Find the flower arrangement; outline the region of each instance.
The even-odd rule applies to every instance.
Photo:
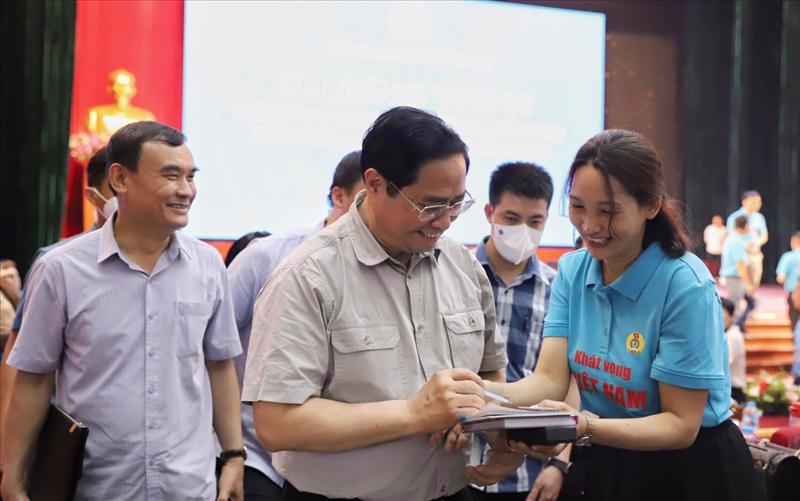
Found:
[[[82,130],[71,135],[69,139],[69,143],[70,155],[82,164],[86,164],[91,157],[101,148],[106,145],[110,137],[107,133],[93,133]]]
[[[748,379],[745,391],[748,401],[751,400],[755,401],[758,408],[762,410],[765,414],[788,414],[789,407],[792,401],[797,400],[800,395],[800,389],[791,389],[791,379],[783,370],[774,374],[770,374],[763,370],[757,377]]]

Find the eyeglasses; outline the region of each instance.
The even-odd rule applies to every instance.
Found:
[[[413,201],[398,187],[392,182],[388,183],[399,192],[404,199],[417,211],[420,222],[426,223],[440,218],[443,214],[448,213],[451,221],[456,219],[460,215],[474,205],[475,201],[469,192],[465,191],[467,198],[461,201],[449,205],[445,204],[426,206],[420,208],[417,203]]]

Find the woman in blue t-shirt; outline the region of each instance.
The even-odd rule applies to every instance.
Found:
[[[517,406],[537,404],[568,410],[578,415],[578,445],[593,445],[574,449],[585,465],[584,499],[621,500],[631,499],[730,500],[756,501],[767,498],[753,467],[749,450],[738,428],[730,420],[730,380],[720,301],[713,278],[700,260],[687,250],[691,245],[675,202],[666,194],[663,170],[655,150],[641,134],[623,130],[607,130],[590,139],[578,152],[568,174],[569,217],[585,243],[585,248],[562,256],[553,285],[539,361],[533,374],[513,384],[487,383],[487,388],[507,397]],[[466,469],[471,480],[486,484],[501,475],[502,466],[485,465]],[[583,412],[579,413],[563,402],[572,374],[579,387]],[[555,455],[559,448],[530,447],[511,441],[510,448],[518,453]]]

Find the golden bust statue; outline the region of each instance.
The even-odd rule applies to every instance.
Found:
[[[146,120],[154,120],[155,116],[150,111],[132,106],[130,102],[137,92],[136,83],[134,75],[125,69],[118,69],[110,73],[108,91],[114,98],[115,104],[95,106],[89,110],[86,128],[89,132],[110,135],[123,126],[129,123]]]

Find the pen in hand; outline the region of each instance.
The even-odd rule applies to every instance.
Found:
[[[484,390],[484,395],[492,399],[504,404],[511,404],[510,400],[503,396],[488,390]]]

